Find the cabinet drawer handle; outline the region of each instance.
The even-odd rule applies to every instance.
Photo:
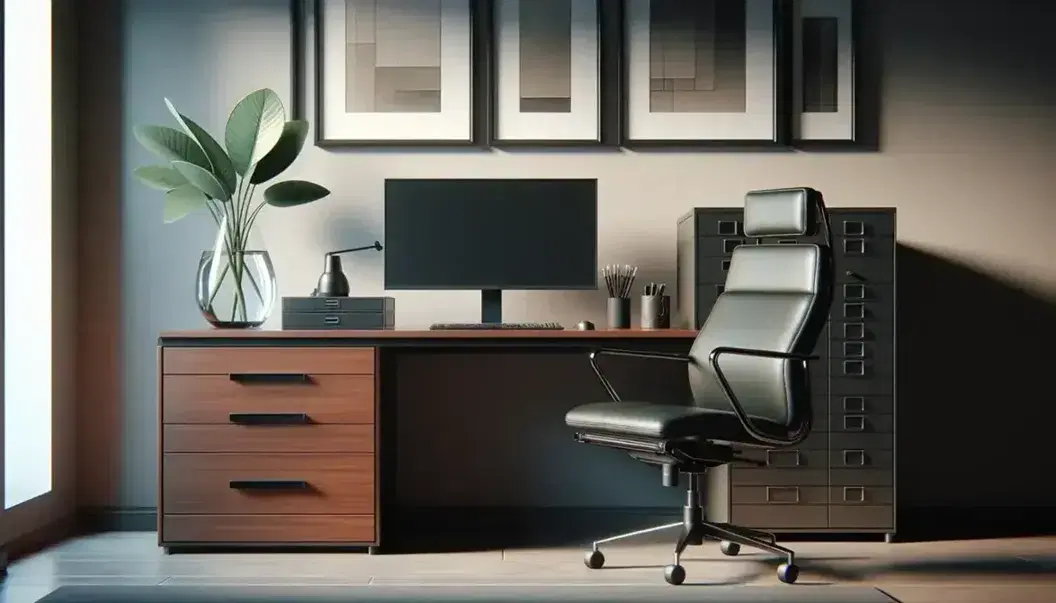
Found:
[[[843,420],[844,430],[849,431],[854,431],[858,432],[865,431],[866,425],[866,419],[864,415],[845,415]]]
[[[329,307],[339,307],[340,303],[340,300],[336,298],[324,298],[323,301],[324,306]]]
[[[228,375],[231,381],[243,384],[282,383],[308,383],[310,379],[309,375],[301,373],[232,373]]]
[[[845,396],[843,399],[843,412],[862,413],[866,411],[866,404],[864,396]]]
[[[865,255],[866,251],[866,243],[864,239],[860,238],[853,238],[843,240],[843,250],[846,255]]]
[[[715,285],[716,295],[721,295],[724,291],[726,286],[722,285]]]
[[[323,320],[324,320],[324,324],[331,325],[336,325],[340,324],[341,320],[339,316],[325,316]]]
[[[728,254],[733,252],[735,248],[744,244],[744,239],[723,239],[723,252]]]
[[[843,234],[846,236],[853,236],[860,237],[865,235],[865,229],[864,222],[859,220],[845,220],[843,223]]]
[[[719,220],[717,223],[717,232],[720,236],[725,235],[731,235],[735,236],[740,234],[739,221],[729,221]]]
[[[865,488],[860,486],[845,486],[843,489],[843,501],[853,503],[865,503]]]
[[[230,489],[242,490],[273,491],[304,490],[309,488],[308,482],[301,480],[233,480],[229,482]]]
[[[800,501],[800,494],[799,487],[786,487],[766,486],[766,499],[767,503],[786,504],[798,504]],[[787,500],[787,497],[780,496],[782,493],[791,495],[792,500]]]
[[[785,467],[792,466],[796,467],[801,466],[801,459],[799,451],[795,450],[766,450],[766,466],[772,466]],[[774,462],[783,457],[791,457],[792,461],[787,464],[776,462]]]
[[[779,239],[777,244],[786,245],[793,244],[793,245],[798,243],[799,242],[795,239]]]
[[[862,300],[866,299],[866,286],[862,284],[844,284],[843,288],[844,290],[844,298],[850,300]]]
[[[867,464],[866,454],[864,450],[843,450],[843,465],[848,466],[866,466]]]
[[[854,376],[858,377],[865,376],[866,372],[864,361],[852,360],[843,361],[843,372],[845,376]]]
[[[848,341],[843,343],[843,352],[845,357],[861,358],[865,358],[865,346],[863,342],[857,341]]]
[[[866,308],[864,303],[844,303],[844,318],[849,319],[864,319],[866,315]]]
[[[865,340],[865,327],[864,323],[858,322],[846,323],[843,326],[843,335],[845,339]]]
[[[730,268],[731,264],[731,260],[722,260],[721,263],[721,270],[724,272],[728,272]]]
[[[229,416],[229,422],[241,425],[302,425],[311,423],[310,417],[304,413],[231,413]]]

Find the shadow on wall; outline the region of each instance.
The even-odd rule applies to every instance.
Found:
[[[974,508],[956,522],[966,535],[981,536],[984,526],[1008,532],[1040,533],[1055,526],[1043,526],[1056,503],[1056,454],[1053,447],[1053,430],[1056,425],[1056,396],[1053,384],[1052,342],[1056,340],[1056,305],[959,263],[900,243],[897,254],[898,284],[898,426],[900,505],[904,507],[943,507],[960,514],[961,509]]]

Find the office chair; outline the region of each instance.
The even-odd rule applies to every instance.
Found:
[[[829,218],[820,192],[802,188],[749,192],[745,200],[743,233],[747,238],[786,237],[822,234],[822,244],[762,244],[738,246],[733,252],[725,286],[688,354],[602,349],[590,353],[591,366],[612,401],[581,405],[567,412],[565,420],[579,442],[621,450],[640,461],[661,467],[663,486],[677,488],[680,474],[688,476],[688,488],[682,521],[595,541],[584,561],[590,569],[600,569],[605,561],[599,545],[656,531],[681,527],[672,564],[665,567],[665,581],[678,586],[687,576],[679,561],[686,546],[719,540],[722,553],[733,557],[743,545],[782,556],[787,560],[777,568],[779,581],[791,584],[799,577],[793,551],[778,545],[773,534],[727,524],[705,521],[701,500],[701,476],[710,469],[738,460],[740,449],[790,447],[803,442],[810,433],[812,418],[808,362],[825,326],[832,301],[834,283]],[[658,404],[622,400],[597,363],[602,355],[686,363],[693,405]]]

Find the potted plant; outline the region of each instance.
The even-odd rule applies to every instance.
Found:
[[[307,204],[328,196],[330,191],[320,185],[302,180],[285,180],[268,185],[257,200],[257,188],[274,180],[294,162],[302,150],[308,131],[308,122],[301,120],[287,120],[284,106],[274,90],[262,89],[251,93],[237,103],[227,119],[223,146],[197,123],[180,113],[168,99],[164,101],[179,127],[137,126],[133,135],[141,145],[162,159],[166,164],[140,167],[134,171],[135,178],[148,186],[164,191],[164,219],[167,224],[199,211],[207,211],[218,226],[215,244],[202,254],[198,269],[196,294],[199,307],[207,321],[214,326],[226,328],[255,328],[263,324],[273,309],[276,293],[274,268],[254,229],[258,215],[265,206],[285,208]]]

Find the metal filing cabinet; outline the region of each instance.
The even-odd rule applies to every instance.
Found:
[[[812,390],[815,418],[812,434],[801,445],[790,449],[754,450],[744,455],[766,465],[736,463],[713,470],[708,477],[708,515],[710,521],[727,522],[779,533],[880,533],[890,540],[896,531],[895,460],[895,266],[896,216],[893,208],[867,209],[829,208],[837,283],[827,331],[814,352],[820,359],[812,363]],[[820,237],[756,239],[744,237],[740,208],[697,208],[678,222],[677,294],[679,327],[697,329],[706,319],[715,300],[722,291],[733,249],[742,244],[816,242]]]

